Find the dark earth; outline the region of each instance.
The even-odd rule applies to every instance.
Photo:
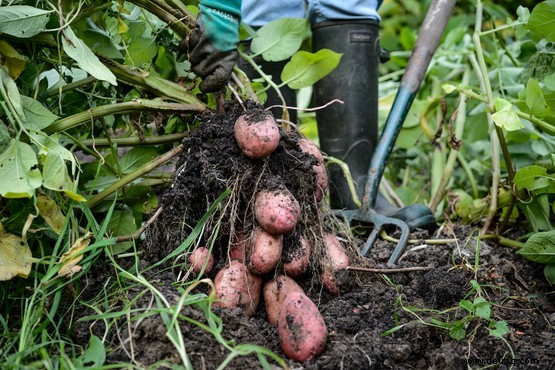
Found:
[[[445,222],[432,236],[426,231],[416,231],[395,269],[385,267],[396,243],[380,239],[367,258],[359,258],[352,252],[352,265],[371,269],[367,271],[339,271],[340,295],[332,296],[318,283],[317,275],[325,261],[319,253],[310,273],[296,280],[318,307],[327,325],[328,337],[325,349],[317,359],[303,364],[288,360],[281,351],[277,329],[267,322],[263,303],[253,316],[248,318],[239,310],[212,309],[221,320],[221,335],[230,346],[250,344],[266,348],[282,358],[290,369],[456,369],[481,368],[550,369],[555,367],[555,288],[550,286],[543,275],[543,266],[525,260],[510,247],[502,246],[493,239],[478,240],[476,227]],[[165,258],[178,248],[217,197],[231,184],[241,182],[228,198],[232,207],[219,207],[207,223],[206,229],[219,228],[218,238],[211,239],[212,233],[204,231],[199,238],[203,244],[215,240],[213,248],[218,268],[226,264],[227,246],[238,230],[250,232],[254,221],[249,206],[252,194],[261,188],[287,187],[300,202],[303,213],[299,233],[313,234],[311,241],[317,246],[320,240],[315,228],[335,232],[355,250],[361,246],[371,227],[365,225],[358,227],[356,236],[350,239],[328,210],[317,205],[313,197],[314,179],[307,176],[315,158],[295,150],[297,137],[294,132],[283,132],[280,146],[268,161],[244,159],[232,139],[231,124],[241,111],[238,107],[228,105],[224,114],[207,119],[200,129],[183,142],[187,149],[177,163],[173,186],[163,191],[159,199],[164,211],[147,231],[145,246],[140,265],[143,269],[158,263],[156,267],[142,274],[172,304],[176,304],[188,285],[187,281],[197,277],[183,273],[183,259]],[[138,367],[169,368],[182,362],[175,348],[166,335],[167,329],[160,314],[142,314],[153,306],[153,296],[142,285],[126,289],[127,299],[133,301],[129,316],[110,326],[107,334],[102,320],[90,321],[85,318],[94,311],[82,308],[75,313],[84,319],[73,330],[74,340],[86,346],[91,332],[107,339],[110,349],[107,360],[110,364],[133,363]],[[264,366],[256,354],[234,356],[214,335],[196,325],[194,321],[207,325],[208,321],[202,305],[184,305],[180,321],[187,354],[194,369],[258,369]],[[112,273],[100,265],[89,273],[81,299],[94,299]],[[515,238],[522,233],[516,224],[506,235]],[[200,284],[192,293],[208,293],[207,284]],[[271,368],[282,368],[275,361],[266,356]],[[246,108],[253,111],[259,108],[248,102]],[[397,236],[394,230],[388,230],[392,237]],[[472,302],[482,302],[472,308]]]

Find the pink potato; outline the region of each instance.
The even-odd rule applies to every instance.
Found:
[[[245,259],[245,237],[243,232],[239,230],[235,235],[231,244],[229,248],[229,258],[232,260],[238,260],[244,263]]]
[[[268,233],[260,227],[256,227],[253,232],[247,246],[248,266],[251,272],[260,275],[266,274],[275,268],[279,262],[282,254],[283,244],[283,235],[273,235]]]
[[[263,295],[267,316],[268,322],[273,325],[277,325],[282,305],[284,300],[287,295],[293,292],[297,292],[304,293],[303,289],[291,278],[284,275],[279,275],[266,283],[263,289]]]
[[[327,328],[323,318],[317,307],[304,293],[292,292],[285,297],[278,322],[278,330],[281,348],[286,356],[298,362],[303,362],[314,359],[322,352],[325,347],[327,339]]]
[[[270,112],[263,111],[241,115],[236,121],[234,127],[234,135],[239,146],[245,155],[251,158],[255,158],[260,159],[265,157],[272,153],[278,146],[280,138],[280,134],[278,126]]]
[[[324,236],[324,243],[326,250],[327,256],[333,270],[346,269],[350,264],[350,260],[348,255],[345,249],[339,240],[334,234],[330,233],[326,233]]]
[[[350,264],[350,258],[341,243],[333,233],[326,233],[324,236],[324,246],[326,251],[327,257],[322,260],[322,270],[320,274],[320,281],[322,282],[323,286],[331,295],[339,295],[339,289],[336,278],[336,271],[347,268]]]
[[[208,248],[204,247],[198,247],[189,255],[188,260],[195,274],[200,274],[204,266],[204,274],[209,274],[213,267],[214,263],[214,259],[212,254]]]
[[[259,191],[255,198],[254,209],[255,217],[259,225],[270,234],[279,235],[288,233],[294,230],[301,213],[300,206],[298,202],[287,189],[278,189],[276,190],[263,190]]]
[[[316,200],[319,202],[323,197],[327,190],[329,177],[325,164],[323,156],[319,148],[311,141],[303,138],[298,140],[298,144],[301,150],[304,152],[315,156],[318,161],[318,164],[313,166],[313,170],[315,174],[317,187],[315,192]]]
[[[215,277],[214,282],[216,293],[216,300],[213,306],[224,308],[234,309],[238,307],[242,308],[245,315],[252,316],[255,312],[260,301],[262,280],[261,277],[252,274],[242,262],[237,260],[232,260],[229,265],[221,269]]]
[[[283,265],[284,272],[289,276],[294,277],[299,277],[307,271],[310,261],[310,253],[311,249],[310,245],[306,239],[301,236],[299,244],[295,246],[295,249],[291,253],[290,260],[284,262]]]

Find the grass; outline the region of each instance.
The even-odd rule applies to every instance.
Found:
[[[79,263],[81,270],[68,277],[60,277],[58,273],[63,264],[57,262],[60,256],[71,247],[73,238],[69,224],[77,224],[75,212],[68,216],[62,232],[52,248],[48,249],[48,239],[35,241],[41,246],[41,256],[31,275],[26,279],[16,279],[0,283],[0,293],[3,303],[0,318],[0,369],[134,369],[167,367],[174,369],[193,367],[187,348],[189,339],[183,330],[183,324],[188,323],[197,326],[213,337],[228,353],[219,368],[223,369],[237,357],[256,355],[262,368],[271,369],[270,361],[287,368],[285,361],[269,350],[255,345],[234,343],[224,337],[222,321],[211,309],[216,296],[212,280],[199,278],[185,282],[176,282],[167,288],[176,293],[169,298],[166,291],[153,282],[165,271],[160,268],[169,261],[173,268],[183,268],[183,256],[188,254],[207,221],[218,205],[229,193],[224,193],[207,212],[186,240],[172,253],[155,265],[140,270],[139,263],[139,253],[136,248],[132,253],[127,252],[124,258],[112,254],[112,248],[116,245],[117,239],[106,237],[106,231],[116,204],[114,200],[102,223],[98,223],[88,207],[81,207],[79,212],[86,220],[94,241],[75,256],[82,257]],[[138,325],[147,318],[158,318],[163,324],[166,337],[180,359],[178,364],[165,360],[146,366],[136,359],[133,335]],[[129,359],[125,362],[106,364],[106,357],[115,349],[122,349]],[[81,331],[88,326],[89,340],[87,346],[74,342],[74,330],[77,326]],[[107,273],[100,287],[86,287],[91,274],[97,274],[99,270]],[[187,305],[203,315],[201,321],[184,314]],[[96,293],[93,297],[83,298],[83,292],[88,288],[92,288]],[[90,312],[82,318],[83,312]],[[208,289],[196,289],[203,286]],[[98,264],[105,264],[103,269]]]

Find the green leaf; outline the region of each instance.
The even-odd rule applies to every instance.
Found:
[[[543,2],[542,2],[535,6],[530,15],[527,26],[528,29],[540,37],[545,39],[549,42],[555,42],[555,0],[548,0]]]
[[[504,99],[498,97],[494,99],[494,104],[496,111],[492,116],[492,118],[497,126],[501,127],[509,131],[513,131],[518,130],[524,127],[513,106],[511,103]]]
[[[301,18],[281,18],[267,24],[261,28],[256,33],[258,37],[253,38],[251,45],[251,51],[257,55],[262,55],[263,59],[267,61],[280,61],[285,60],[293,55],[300,47],[304,39],[308,36],[310,31],[308,21]]]
[[[35,153],[30,145],[12,139],[5,151],[0,154],[0,195],[6,198],[17,198],[30,197],[34,195],[37,188],[41,186],[42,182],[41,174],[38,168],[38,161]]]
[[[132,43],[128,46],[126,55],[125,60],[127,64],[138,67],[143,67],[149,65],[158,52],[158,48],[154,37],[140,37],[133,40]]]
[[[476,297],[474,300],[473,304],[475,311],[475,315],[480,318],[487,320],[489,320],[491,315],[491,306],[489,302],[485,299],[482,297]]]
[[[514,184],[521,188],[532,189],[535,181],[537,177],[541,176],[545,176],[547,173],[547,169],[544,167],[536,165],[531,165],[520,168],[516,173],[513,179]]]
[[[114,211],[110,220],[108,223],[108,229],[112,234],[114,236],[125,236],[130,235],[134,233],[138,230],[132,210],[125,206],[122,210],[116,210]],[[112,248],[112,252],[115,254],[119,254],[128,249],[133,245],[132,241],[127,242],[117,243],[115,247]]]
[[[553,73],[549,75],[543,80],[545,86],[548,90],[555,91],[555,73]]]
[[[102,64],[98,58],[86,44],[74,34],[73,30],[68,26],[64,31],[62,39],[64,50],[67,55],[78,63],[79,67],[87,72],[94,77],[102,81],[106,81],[115,86],[117,83],[115,75],[103,64]]]
[[[490,335],[498,337],[502,337],[510,332],[507,322],[503,321],[492,321],[490,324],[489,328],[488,328]]]
[[[158,152],[155,148],[149,147],[137,147],[131,149],[122,156],[120,163],[120,167],[123,174],[127,174],[136,170],[142,167],[149,162],[158,156]]]
[[[458,321],[454,323],[454,325],[450,328],[449,333],[450,337],[458,341],[463,340],[466,336],[466,331],[463,323],[459,321]]]
[[[106,353],[104,345],[100,338],[94,335],[91,335],[88,345],[84,353],[80,357],[76,359],[76,367],[81,369],[88,368],[98,368],[105,364],[106,357]]]
[[[555,263],[555,230],[551,230],[551,231],[535,233],[526,241],[525,246],[518,250],[518,253],[530,260],[534,262],[550,264]]]
[[[27,38],[32,37],[43,31],[49,19],[49,14],[53,11],[47,11],[29,6],[23,5],[17,5],[15,6],[6,6],[0,7],[0,33],[3,33],[20,38]]]
[[[519,205],[525,215],[527,219],[531,224],[532,228],[535,232],[552,230],[553,228],[551,224],[550,217],[550,209],[549,194],[538,194],[530,201]]]
[[[0,122],[0,153],[4,151],[8,145],[11,139],[9,131],[7,127],[4,123]]]
[[[472,302],[468,300],[462,300],[461,302],[460,300],[459,306],[461,307],[470,313],[472,313],[474,309],[474,306]]]
[[[548,281],[551,285],[555,285],[555,263],[551,264],[547,264],[544,268],[544,275]]]
[[[298,51],[284,67],[281,76],[282,81],[286,82],[289,87],[293,89],[298,89],[312,85],[333,70],[338,64],[341,58],[342,54],[326,49],[322,49],[315,53],[311,53],[304,51]]]
[[[53,114],[50,110],[45,107],[38,101],[29,97],[21,95],[21,98],[23,110],[25,114],[24,125],[27,129],[35,131],[39,131],[47,127],[59,118],[57,115]]]
[[[24,118],[24,113],[22,105],[21,96],[14,80],[5,72],[3,68],[0,68],[0,89],[2,89],[4,93],[0,96],[6,94],[13,108],[20,118]]]
[[[540,86],[537,80],[533,78],[528,79],[528,80],[525,92],[526,94],[526,103],[532,114],[541,118],[545,117],[551,112],[547,104]]]

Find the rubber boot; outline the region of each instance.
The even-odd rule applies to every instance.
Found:
[[[379,43],[379,21],[370,20],[326,21],[313,25],[313,48],[315,52],[324,48],[343,54],[338,67],[314,85],[314,106],[320,106],[339,98],[344,104],[333,104],[316,112],[316,119],[318,128],[321,150],[328,155],[340,159],[348,165],[360,199],[363,195],[369,166],[378,136],[378,66],[383,53]],[[383,196],[379,195],[375,207],[377,213],[406,221],[412,231],[418,228],[434,230],[437,226],[431,210],[423,205],[411,205],[400,209],[393,206]],[[329,166],[330,181],[329,188],[331,209],[356,209],[345,177],[339,166]]]
[[[280,76],[283,69],[288,60],[277,62],[270,62],[264,61],[260,56],[255,58],[255,62],[259,65],[264,73],[272,77],[272,80],[278,85],[282,83]],[[240,57],[237,65],[251,80],[260,78],[259,73],[247,62]],[[296,91],[284,85],[280,90],[283,96],[287,106],[296,106]],[[267,98],[264,106],[267,107],[277,105],[281,106],[283,103],[274,89],[270,88],[267,92]],[[276,119],[280,119],[283,114],[283,110],[280,106],[270,109]],[[292,123],[297,123],[297,111],[293,109],[288,109],[289,119]],[[249,41],[240,42],[248,54],[250,52]]]

